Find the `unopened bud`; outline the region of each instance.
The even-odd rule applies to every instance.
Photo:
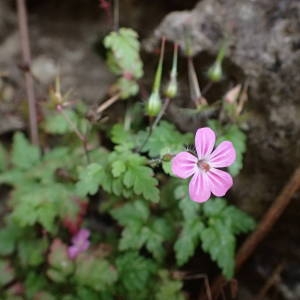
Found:
[[[165,90],[165,95],[166,97],[171,99],[177,96],[178,89],[177,82],[176,78],[171,78]]]
[[[239,96],[241,92],[241,88],[242,88],[241,84],[239,84],[237,85],[226,93],[224,97],[224,101],[230,104],[232,104],[236,103]]]
[[[167,153],[163,155],[162,158],[163,161],[167,162],[171,161],[171,159],[175,156],[169,153]]]
[[[217,60],[209,69],[207,75],[208,73],[208,77],[211,81],[216,82],[220,81],[223,77],[223,75],[221,63]]]
[[[161,109],[162,105],[161,99],[158,92],[153,92],[150,96],[147,103],[146,111],[147,115],[153,117],[157,116]]]

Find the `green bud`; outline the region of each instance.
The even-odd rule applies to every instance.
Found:
[[[170,79],[168,84],[165,90],[165,95],[166,97],[171,99],[175,97],[176,97],[178,91],[177,78],[177,70],[178,52],[178,44],[176,43],[174,44],[173,59],[172,68],[170,74]]]
[[[218,60],[209,68],[208,73],[208,77],[211,81],[216,82],[220,81],[223,77],[222,67],[221,62],[219,62]]]
[[[165,95],[166,97],[171,99],[177,96],[178,89],[177,82],[176,78],[171,78],[165,90]]]
[[[159,93],[157,92],[153,92],[150,96],[147,103],[146,111],[147,115],[153,117],[157,116],[161,109],[162,105],[161,99]]]

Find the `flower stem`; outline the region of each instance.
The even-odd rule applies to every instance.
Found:
[[[60,105],[57,106],[57,111],[60,112],[63,117],[69,125],[70,127],[71,128],[82,143],[83,148],[86,158],[88,165],[90,162],[89,154],[87,144],[87,139],[79,130],[76,125],[69,117],[65,112],[62,106]]]
[[[138,150],[138,152],[141,152],[149,140],[152,134],[154,129],[157,125],[163,116],[166,110],[169,105],[170,101],[170,98],[166,98],[166,100],[165,100],[162,108],[158,115],[156,117],[152,124],[151,125],[148,134],[143,143]]]
[[[194,59],[190,56],[187,57],[188,63],[188,75],[190,91],[190,95],[192,100],[195,104],[195,105],[197,108],[200,104],[202,97],[200,86],[195,69],[193,60]]]

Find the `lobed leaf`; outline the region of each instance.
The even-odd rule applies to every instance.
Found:
[[[12,163],[13,163],[15,167],[25,170],[27,170],[39,162],[41,158],[41,154],[39,148],[33,145],[31,145],[25,137],[23,133],[18,132],[14,135],[13,139],[12,158]]]
[[[151,260],[143,257],[136,252],[132,251],[133,252],[127,252],[117,258],[116,263],[119,274],[120,288],[127,294],[134,296],[136,296],[130,299],[137,299],[140,293],[141,293],[149,287],[149,282],[151,278],[155,273],[157,269],[156,264]]]
[[[184,224],[180,234],[179,237],[175,243],[174,247],[176,256],[176,260],[178,265],[181,266],[187,262],[189,258],[193,256],[197,247],[201,240],[201,233],[204,229],[204,224],[198,219],[198,220],[186,221]]]

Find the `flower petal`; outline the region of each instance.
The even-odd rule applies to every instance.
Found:
[[[74,244],[78,244],[85,241],[89,238],[90,234],[90,231],[87,229],[80,229],[74,237],[73,235],[72,242]]]
[[[215,134],[213,130],[207,127],[205,127],[197,130],[195,138],[195,145],[199,160],[200,159],[205,158],[212,152],[215,142],[216,138]]]
[[[75,259],[78,255],[80,253],[79,249],[75,246],[74,245],[69,247],[68,248],[68,255],[70,259]]]
[[[223,141],[225,142],[220,143],[210,156],[209,161],[212,167],[220,168],[230,166],[235,161],[236,157],[236,152],[234,148],[232,143],[228,141]]]
[[[192,178],[189,185],[189,193],[191,200],[195,201],[196,202],[204,202],[208,200],[210,198],[211,194],[209,186],[209,181],[206,173],[198,171],[197,171]]]
[[[211,168],[209,172],[207,172],[207,174],[209,182],[209,186],[212,193],[216,196],[221,197],[219,196],[224,196],[229,189],[230,189],[233,184],[233,180],[230,174],[221,170],[215,169],[216,168]]]
[[[84,252],[85,251],[89,248],[90,244],[90,242],[88,241],[86,241],[84,242],[78,246],[78,249],[81,251],[79,252]]]
[[[172,173],[178,177],[185,179],[191,176],[195,171],[197,160],[197,158],[193,155],[187,152],[179,152],[171,161],[171,167]]]

